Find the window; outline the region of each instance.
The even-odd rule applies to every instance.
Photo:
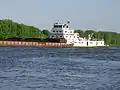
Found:
[[[67,33],[67,31],[64,32]]]
[[[84,43],[82,42],[78,42],[82,44]]]
[[[66,24],[64,24],[63,27],[64,29],[66,26]]]
[[[91,41],[90,44],[93,44]]]
[[[62,25],[59,25],[59,28],[62,28]]]
[[[63,31],[58,31],[61,32]]]
[[[61,35],[60,37],[62,37]]]
[[[58,32],[57,30],[56,32]]]
[[[53,35],[52,37],[54,37]]]
[[[62,28],[62,25],[54,25],[54,28]]]
[[[54,30],[53,32],[55,32]]]
[[[96,45],[98,45],[98,42],[96,42]]]

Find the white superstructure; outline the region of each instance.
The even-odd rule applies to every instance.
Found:
[[[74,33],[74,30],[70,30],[68,26],[69,22],[65,23],[67,24],[56,23],[54,24],[51,30],[49,37],[51,39],[66,39],[67,42],[65,43],[69,44],[73,44],[73,46],[79,46],[83,47],[86,46],[84,47],[89,46],[104,46],[104,40],[98,41],[96,40],[92,41],[91,42],[90,37],[88,39],[80,37],[79,34],[80,33]]]

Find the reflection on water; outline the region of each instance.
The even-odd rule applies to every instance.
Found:
[[[119,47],[105,48],[50,48],[30,47],[0,47],[0,90],[61,90],[59,89],[66,90],[120,90],[120,49]]]

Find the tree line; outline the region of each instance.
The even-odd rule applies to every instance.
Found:
[[[39,38],[42,39],[49,37],[48,36],[44,30],[43,31],[38,28],[37,28],[33,26],[26,25],[22,23],[18,23],[11,21],[13,20],[6,19],[2,19],[4,20],[0,20],[0,40],[6,40],[17,39],[21,40],[22,38],[22,40],[27,39],[31,39],[29,38],[36,39],[34,38],[39,39]]]
[[[9,40],[13,39],[26,40],[30,39],[34,40],[38,39],[36,40],[41,40],[41,41],[48,38],[49,32],[49,30],[40,30],[40,29],[33,26],[26,25],[22,23],[18,23],[11,21],[13,20],[6,19],[2,19],[4,20],[0,20],[0,40]],[[102,40],[102,38],[105,42],[105,44],[112,45],[120,45],[120,33],[114,32],[97,31],[92,30],[88,30],[84,31],[79,29],[74,31],[74,32],[80,33],[78,34],[82,37],[88,38],[89,35],[91,35],[91,40]]]

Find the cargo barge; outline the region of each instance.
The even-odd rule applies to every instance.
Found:
[[[62,43],[48,42],[32,42],[18,41],[0,41],[0,45],[3,46],[34,46],[47,47],[71,47],[74,45],[70,44]]]

